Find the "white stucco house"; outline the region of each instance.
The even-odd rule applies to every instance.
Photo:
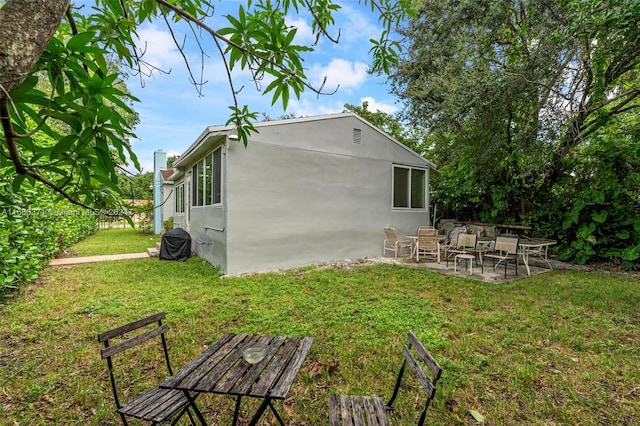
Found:
[[[383,256],[384,226],[394,226],[400,235],[415,233],[418,226],[429,224],[429,173],[436,166],[353,113],[342,113],[322,116],[254,123],[259,133],[251,134],[247,147],[237,140],[234,128],[229,126],[208,127],[173,165],[174,173],[170,178],[175,195],[174,226],[187,230],[191,236],[194,252],[220,268],[227,275],[283,269],[338,260]]]
[[[162,217],[163,222],[169,219],[174,216],[175,212],[175,194],[173,190],[173,182],[169,179],[173,173],[173,169],[161,169],[162,183],[162,191],[163,197],[159,200],[162,206]]]

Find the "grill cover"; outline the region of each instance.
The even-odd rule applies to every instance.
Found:
[[[191,253],[191,238],[188,232],[181,228],[175,228],[165,233],[162,238],[159,256],[159,260],[175,260],[186,261],[189,257]]]

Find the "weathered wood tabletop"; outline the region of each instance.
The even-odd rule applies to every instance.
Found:
[[[237,416],[241,398],[246,396],[265,399],[250,424],[254,424],[269,405],[282,425],[281,419],[271,403],[271,399],[284,399],[298,373],[311,346],[313,339],[309,337],[267,336],[240,334],[226,334],[207,348],[204,352],[162,383],[159,387],[182,390],[186,392],[190,391],[234,395],[238,398],[234,415],[234,425],[237,420]],[[257,345],[267,345],[264,359],[252,365],[244,359],[242,354],[245,349]]]

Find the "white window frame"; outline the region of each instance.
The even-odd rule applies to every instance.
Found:
[[[392,166],[391,200],[392,209],[398,210],[427,211],[428,196],[427,192],[428,178],[428,169],[424,168],[394,164]],[[408,197],[407,206],[396,206],[396,196],[395,192],[396,184],[396,169],[403,169],[408,171],[407,176],[408,182],[405,183],[407,190],[406,196]],[[423,189],[422,199],[425,205],[418,207],[412,207],[412,196],[413,192],[412,183],[412,174],[414,170],[424,172]]]
[[[192,167],[192,171],[195,181],[194,187],[198,192],[193,194],[193,207],[199,207],[218,206],[222,204],[222,181],[223,177],[222,168],[222,145],[204,156],[196,163]],[[206,168],[208,164],[212,169],[209,183]],[[216,188],[221,193],[217,194]],[[209,194],[206,193],[208,188]],[[216,162],[216,154],[218,157]]]
[[[184,182],[181,183],[176,185],[175,190],[175,214],[185,214],[185,186]]]

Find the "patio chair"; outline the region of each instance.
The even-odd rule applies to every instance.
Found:
[[[98,341],[104,344],[104,348],[100,351],[101,358],[106,360],[108,368],[116,409],[124,425],[128,425],[127,417],[137,418],[155,425],[173,420],[172,425],[178,422],[186,411],[193,426],[196,424],[189,408],[193,408],[196,414],[200,413],[194,402],[197,393],[192,393],[188,398],[183,391],[160,388],[156,386],[125,403],[122,402],[116,383],[116,375],[119,379],[130,376],[115,373],[112,357],[155,338],[160,338],[166,364],[169,375],[173,374],[170,363],[165,334],[169,328],[161,323],[165,317],[165,313],[161,312],[102,333],[98,334]],[[148,369],[151,364],[147,361],[142,361]],[[132,365],[127,360],[126,365]],[[139,350],[137,355],[141,355]],[[131,354],[134,358],[136,354]]]
[[[446,259],[448,268],[448,258],[453,254],[455,262],[455,256],[461,254],[468,255],[470,254],[475,255],[476,251],[477,238],[477,234],[473,234],[459,233],[457,242],[455,247],[451,248],[447,251],[447,255]]]
[[[447,254],[448,256],[448,251],[455,248],[457,246],[459,233],[466,233],[466,227],[454,227],[453,230],[448,233],[445,241],[441,244],[441,248],[446,258]]]
[[[417,421],[418,426],[424,425],[427,410],[435,394],[437,382],[441,375],[443,370],[411,330],[408,334],[409,344],[404,346],[403,351],[404,359],[398,374],[392,396],[386,405],[381,397],[369,396],[329,395],[329,414],[330,426],[355,425],[390,425],[395,415],[394,403],[398,395],[406,367],[409,366],[414,378],[421,384],[425,393],[420,395],[426,397],[425,405]],[[410,389],[416,389],[413,385]]]
[[[418,231],[418,236],[415,249],[416,262],[420,262],[420,255],[429,255],[437,257],[437,263],[440,263],[440,247],[437,230],[434,228],[420,228]]]
[[[454,223],[452,222],[447,222],[443,224],[441,225],[443,226],[439,226],[439,233],[444,236],[448,238],[451,232],[456,228]]]
[[[386,256],[386,252],[390,251],[394,252],[394,257],[397,258],[400,251],[402,249],[408,248],[411,255],[412,243],[407,240],[399,240],[398,236],[394,227],[385,227],[384,230],[386,238],[383,243],[383,255]]]
[[[497,237],[492,251],[483,253],[483,259],[490,258],[493,262],[494,271],[497,265],[503,262],[505,267],[505,280],[507,277],[507,267],[510,260],[513,261],[515,268],[515,274],[517,277],[518,267],[518,255],[517,250],[519,241],[517,237],[506,236]],[[482,274],[484,271],[484,260],[482,263]]]

